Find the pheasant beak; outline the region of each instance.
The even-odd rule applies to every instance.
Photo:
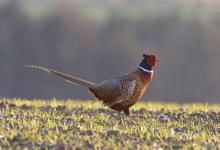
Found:
[[[160,62],[159,58],[158,60],[157,58],[156,62]]]

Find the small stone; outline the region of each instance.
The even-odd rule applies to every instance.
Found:
[[[165,115],[160,115],[159,118],[160,121],[163,122],[170,122],[171,119],[169,119],[171,118]]]

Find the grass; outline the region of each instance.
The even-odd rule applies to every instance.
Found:
[[[117,113],[103,106],[99,102],[93,101],[88,101],[84,102],[75,100],[36,100],[10,99],[2,98],[0,101],[0,149],[122,149],[172,149],[220,149],[220,105],[202,104],[196,104],[182,105],[171,103],[139,103],[132,108],[132,115],[129,117],[123,117],[125,124],[120,124]]]

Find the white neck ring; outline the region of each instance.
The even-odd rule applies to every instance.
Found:
[[[152,73],[153,73],[153,70],[148,70],[140,66],[139,65],[139,69],[140,69],[145,72]]]

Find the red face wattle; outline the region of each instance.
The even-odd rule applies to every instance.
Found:
[[[156,64],[158,61],[155,55],[148,55],[144,54],[145,59],[146,57],[146,62],[149,66],[154,67],[156,66]]]

